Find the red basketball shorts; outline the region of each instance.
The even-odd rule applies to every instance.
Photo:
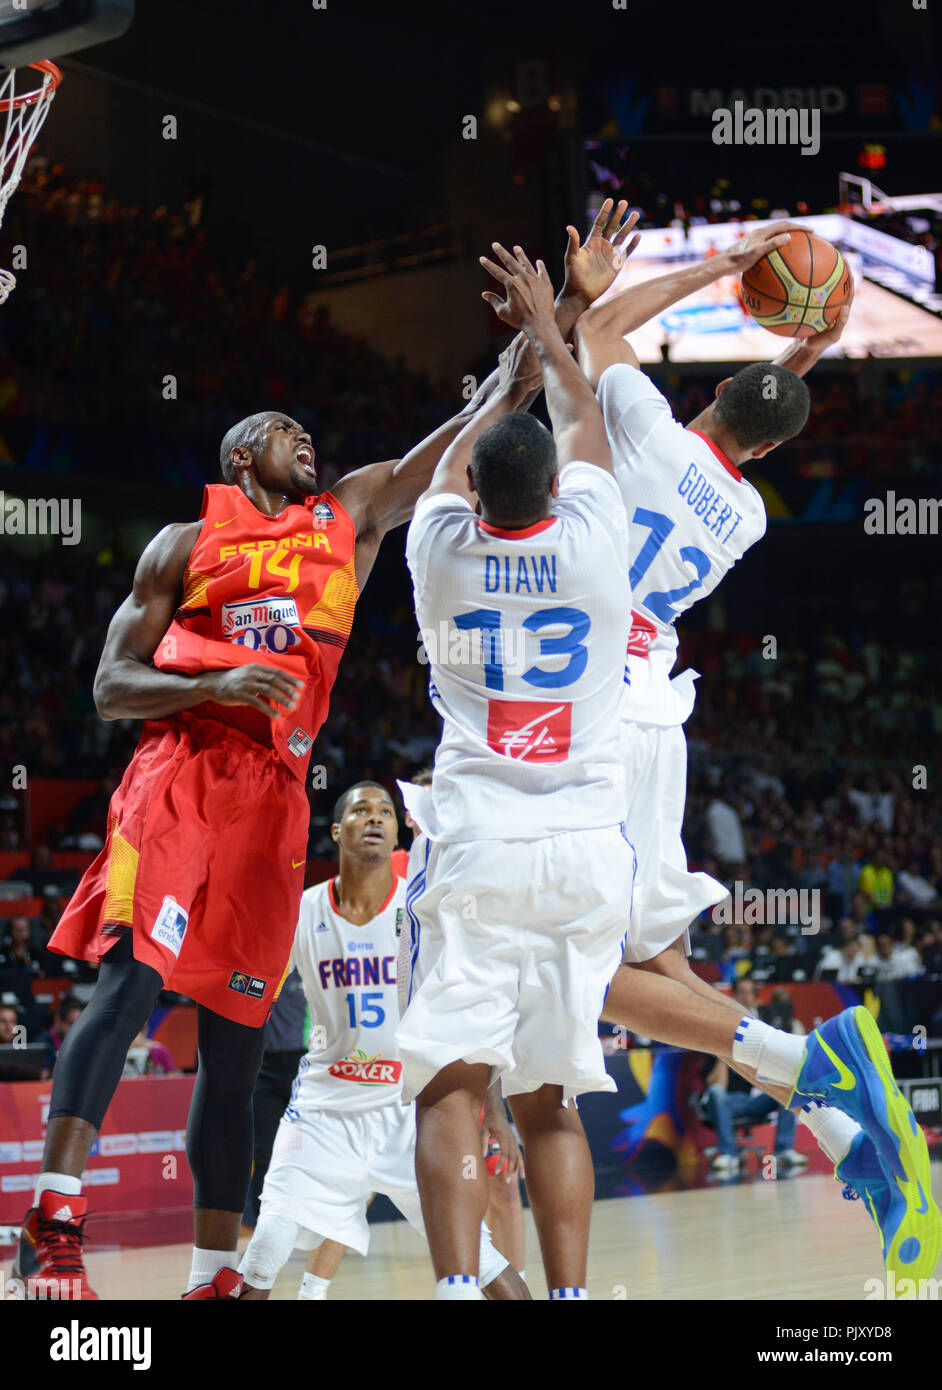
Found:
[[[234,729],[185,715],[145,723],[139,745],[110,804],[106,844],[80,883],[48,945],[54,951],[98,963],[120,936],[131,930],[134,957],[159,972],[165,986],[186,995],[228,1019],[255,1027],[264,1024],[285,975],[299,915],[310,813],[304,788],[274,753]]]

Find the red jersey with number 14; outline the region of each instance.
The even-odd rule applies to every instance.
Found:
[[[153,658],[159,669],[187,672],[224,669],[252,662],[278,667],[306,682],[298,708],[272,721],[248,705],[224,706],[209,701],[194,707],[189,714],[239,729],[260,744],[270,746],[300,780],[305,776],[312,744],[327,715],[331,690],[352,624],[358,591],[355,573],[355,528],[352,518],[330,491],[307,499],[303,505],[290,505],[275,518],[262,514],[236,485],[206,485],[202,512],[203,528],[190,555],[184,577],[184,599]]]

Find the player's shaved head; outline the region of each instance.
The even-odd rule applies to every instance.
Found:
[[[231,460],[232,449],[243,447],[253,450],[260,434],[272,416],[273,412],[264,411],[250,415],[231,427],[224,436],[220,449],[220,468],[224,481],[228,484],[235,483],[235,469]]]
[[[530,415],[518,412],[503,417],[483,432],[474,443],[470,466],[473,485],[480,499],[485,520],[510,527],[524,527],[545,516],[557,467],[555,442],[549,430]]]
[[[386,788],[374,781],[367,780],[355,784],[342,793],[335,804],[333,815],[333,824],[339,824],[352,801],[357,798],[357,794],[366,789],[376,789],[393,805],[392,798]]]
[[[799,433],[806,423],[810,409],[810,394],[804,381],[793,372],[775,363],[752,363],[734,375],[725,385],[713,405],[714,415],[742,449],[749,450],[761,445],[781,443]]]

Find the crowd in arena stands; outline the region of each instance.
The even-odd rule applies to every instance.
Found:
[[[42,274],[24,274],[5,308],[4,346],[0,347],[0,413],[53,423],[147,429],[196,448],[204,470],[212,464],[218,439],[251,402],[263,400],[303,421],[314,435],[325,486],[349,468],[404,453],[460,405],[457,382],[437,382],[381,356],[365,338],[339,329],[325,308],[277,278],[275,261],[253,245],[247,232],[207,230],[198,194],[176,209],[123,204],[98,183],[74,178],[38,153],[31,159],[6,219],[14,240],[27,245]],[[942,373],[894,369],[863,362],[837,380],[821,380],[815,392],[815,411],[799,446],[820,472],[823,460],[880,472],[899,466],[899,448],[914,451],[913,469],[937,467],[930,444],[942,434]],[[692,418],[711,398],[712,382],[674,375],[666,387],[680,419]],[[674,210],[686,220],[715,217],[706,200]],[[172,369],[179,391],[170,409],[163,397],[165,374]],[[471,366],[472,375],[485,375],[494,363],[482,361]]]
[[[853,646],[825,627],[783,662],[763,660],[758,639],[691,629],[683,639],[681,660],[702,672],[695,711],[688,724],[689,766],[685,837],[691,861],[730,885],[800,893],[818,904],[814,925],[802,920],[811,910],[789,907],[790,921],[770,920],[734,901],[737,919],[698,923],[697,950],[733,974],[746,962],[768,978],[887,978],[942,970],[942,801],[926,768],[942,733],[941,659],[934,647],[920,651],[866,637]],[[40,973],[50,968],[44,950],[60,896],[75,888],[76,872],[52,868],[51,850],[101,847],[108,798],[136,736],[136,723],[106,724],[70,709],[67,692],[89,688],[105,622],[117,589],[110,584],[100,605],[85,585],[74,601],[98,618],[76,647],[74,668],[37,659],[13,630],[3,638],[13,678],[0,693],[0,747],[8,770],[28,745],[34,771],[74,776],[79,748],[97,782],[13,876],[44,902],[40,921],[3,923],[2,967]],[[330,816],[336,788],[373,777],[396,794],[395,782],[432,758],[440,725],[427,700],[427,668],[417,657],[413,618],[396,613],[354,632],[335,687],[330,714],[311,755],[319,778],[312,780],[310,857],[331,855]],[[6,848],[16,847],[16,813],[3,811]],[[58,602],[70,602],[65,578],[55,578]]]
[[[404,452],[440,422],[457,392],[381,356],[364,338],[338,330],[326,312],[264,270],[247,233],[205,231],[195,198],[177,210],[124,205],[97,183],[70,178],[62,167],[39,155],[32,157],[6,220],[13,239],[29,246],[32,265],[42,266],[42,274],[22,275],[5,311],[5,346],[0,352],[3,411],[70,425],[108,422],[114,427],[147,428],[194,443],[215,440],[255,402],[264,401],[303,420],[318,441],[321,473],[329,482],[332,460],[343,458],[344,469]],[[178,396],[169,410],[162,395],[168,370],[177,378]]]

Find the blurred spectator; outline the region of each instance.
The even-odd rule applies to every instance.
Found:
[[[745,872],[746,851],[742,828],[738,815],[723,788],[712,799],[706,813],[707,842],[711,852],[719,862],[725,874],[732,878]]]
[[[22,971],[34,976],[39,975],[41,966],[38,957],[33,954],[30,947],[31,928],[28,918],[16,915],[11,921],[6,937],[0,945],[0,970],[14,971]]]
[[[19,1024],[19,1013],[17,1007],[11,1004],[0,1003],[0,1045],[12,1045],[17,1035],[16,1030]]]
[[[711,1168],[720,1172],[738,1169],[739,1159],[735,1128],[737,1122],[749,1121],[759,1123],[777,1116],[774,1150],[776,1158],[791,1166],[805,1166],[809,1160],[793,1148],[797,1121],[795,1115],[733,1071],[720,1059],[713,1059],[712,1065],[708,1063],[705,1077],[704,1112],[717,1135],[717,1152],[711,1161]],[[748,976],[742,976],[733,985],[733,996],[746,1014],[756,1015],[756,991],[754,981]],[[780,1000],[776,1017],[784,1011]]]
[[[880,789],[879,781],[875,775],[871,775],[866,779],[865,790],[851,788],[848,792],[848,798],[855,807],[861,824],[867,826],[874,824],[887,831],[892,830],[894,803],[894,796],[892,792]]]
[[[904,940],[897,942],[890,933],[881,933],[877,938],[876,946],[875,977],[878,981],[906,979],[923,974],[923,965],[918,949],[914,946],[915,924],[908,920]]]
[[[53,1069],[64,1039],[84,1008],[82,1002],[74,996],[66,994],[61,997],[54,1011],[52,1023],[48,1030],[30,1041],[45,1046],[47,1050],[43,1076],[48,1077]]]
[[[942,923],[936,920],[929,923],[920,943],[920,953],[926,975],[932,977],[942,977]]]
[[[872,861],[864,865],[860,872],[858,883],[859,891],[867,896],[874,907],[888,907],[892,904],[894,883],[892,870],[886,853],[881,848],[873,856]]]
[[[32,884],[34,896],[42,896],[49,892],[59,894],[70,894],[77,886],[80,875],[73,869],[55,869],[52,849],[45,845],[39,845],[32,852],[30,868],[24,872]]]
[[[924,906],[936,901],[939,895],[936,886],[920,873],[919,859],[913,859],[908,862],[906,869],[900,870],[896,877],[897,900],[904,903],[910,903],[917,906]]]
[[[847,938],[840,947],[829,947],[824,951],[819,959],[815,972],[816,979],[832,979],[839,983],[856,983],[860,978],[861,969],[865,962],[861,947],[860,935],[854,935]]]
[[[131,1043],[123,1072],[124,1076],[137,1076],[157,1074],[169,1074],[175,1070],[172,1055],[166,1047],[153,1038],[148,1037],[145,1024]]]

